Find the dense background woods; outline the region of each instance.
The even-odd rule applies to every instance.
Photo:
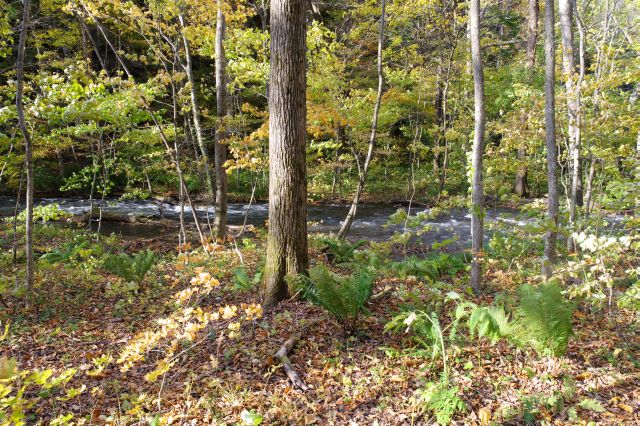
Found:
[[[175,172],[166,173],[167,157],[149,113],[154,112],[170,139],[179,139],[180,156],[188,189],[213,200],[216,187],[214,152],[217,117],[224,116],[230,191],[234,199],[247,199],[255,182],[257,197],[266,199],[269,6],[242,2],[220,5],[222,16],[228,18],[227,36],[216,29],[218,5],[205,2],[60,2],[49,0],[36,3],[26,50],[26,117],[36,143],[34,155],[36,192],[43,195],[88,196],[96,157],[105,156],[108,174],[100,173],[96,185],[103,185],[107,196],[141,197],[180,192]],[[363,175],[371,175],[363,193],[364,200],[406,200],[413,179],[420,202],[429,202],[442,195],[466,195],[473,123],[467,9],[461,2],[412,1],[389,4],[382,65],[384,75],[374,153],[368,155],[372,116],[376,105],[379,4],[322,3],[310,8],[306,14],[308,26],[307,75],[309,196],[313,199],[352,199]],[[573,207],[598,187],[598,179],[620,182],[630,178],[637,137],[637,103],[632,102],[637,76],[635,2],[614,0],[607,2],[561,2],[559,9],[562,59],[558,79],[565,84],[558,94],[560,188]],[[543,132],[543,66],[543,47],[537,40],[537,2],[509,2],[482,3],[480,34],[486,78],[487,160],[483,166],[487,193],[491,199],[520,195],[542,196],[547,192]],[[13,104],[17,44],[22,8],[19,2],[3,2],[3,105]],[[19,184],[24,150],[18,142],[15,111],[2,109],[2,193],[14,194]],[[216,72],[216,52],[224,45],[227,53],[218,67],[227,70]],[[226,75],[224,88],[215,78]],[[409,166],[415,160],[413,176]],[[575,208],[569,218],[575,222]]]
[[[374,424],[636,424],[640,408],[637,330],[640,314],[640,111],[639,0],[230,0],[0,0],[0,424]]]

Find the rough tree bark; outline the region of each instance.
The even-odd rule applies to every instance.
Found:
[[[527,36],[526,53],[527,61],[526,63],[528,78],[531,79],[535,63],[535,55],[538,33],[539,0],[528,0],[528,15]],[[514,193],[520,197],[527,197],[529,194],[528,179],[528,170],[525,164],[517,172],[513,190]],[[518,148],[517,159],[521,162],[525,160],[526,154],[525,141],[523,140]],[[527,119],[523,117],[524,121]]]
[[[385,25],[386,11],[386,0],[381,0],[381,15],[379,29],[378,43],[377,62],[378,84],[376,100],[374,107],[370,136],[367,154],[363,166],[358,168],[359,176],[356,192],[349,211],[338,234],[338,238],[344,239],[348,233],[351,227],[356,214],[358,205],[366,182],[366,178],[370,164],[372,159],[376,141],[377,127],[379,113],[383,91],[384,82],[383,63],[384,29]]]
[[[567,99],[568,123],[569,153],[570,159],[571,181],[571,191],[569,203],[569,225],[572,229],[575,224],[578,199],[578,192],[580,185],[580,145],[578,125],[578,117],[579,89],[575,80],[575,58],[573,46],[574,42],[572,25],[573,23],[573,12],[571,0],[558,0],[560,26],[562,39],[563,69]],[[574,246],[572,237],[567,239],[569,250],[574,250]]]
[[[273,0],[271,4],[271,29],[269,107],[269,214],[267,250],[263,287],[263,304],[267,310],[289,296],[284,276],[305,273],[308,267],[307,235],[306,180],[306,33],[305,14],[306,0]]]
[[[26,42],[28,27],[30,20],[30,10],[31,4],[30,0],[23,0],[23,16],[17,52],[16,69],[16,104],[19,126],[25,142],[26,189],[26,214],[25,239],[26,267],[25,282],[27,290],[27,297],[30,297],[33,286],[34,276],[33,237],[33,210],[34,178],[32,142],[30,133],[27,127],[24,112],[23,93],[24,95],[24,69]]]
[[[203,164],[204,169],[207,182],[207,187],[209,195],[213,198],[216,185],[215,178],[210,166],[210,157],[203,137],[196,91],[195,82],[192,69],[192,61],[189,42],[184,32],[185,24],[184,14],[179,12],[178,16],[180,24],[180,28],[184,46],[185,56],[185,62],[184,67],[187,78],[190,85],[190,97],[194,129]]]
[[[558,219],[558,198],[557,175],[557,154],[555,120],[555,42],[554,27],[555,23],[554,8],[554,0],[545,0],[545,113],[546,147],[548,194],[548,209],[547,216],[549,228],[546,233],[542,271],[546,279],[550,278],[553,272],[553,262],[555,257]]]
[[[222,9],[222,0],[217,0],[217,15],[216,32],[215,61],[216,71],[215,75],[216,83],[217,121],[215,140],[215,168],[216,184],[215,205],[214,234],[216,238],[222,239],[226,236],[227,216],[227,197],[228,187],[226,170],[225,166],[226,158],[226,146],[224,143],[227,133],[225,120],[228,113],[227,102],[226,61],[224,46],[224,41],[226,29],[225,16]]]
[[[480,290],[482,269],[480,264],[483,252],[483,230],[484,202],[482,168],[482,164],[484,148],[485,118],[484,79],[480,43],[480,9],[479,0],[470,0],[470,33],[472,64],[474,83],[474,133],[472,163],[472,200],[471,223],[472,245],[471,285],[476,293]]]

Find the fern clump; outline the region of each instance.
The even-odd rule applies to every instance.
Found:
[[[428,278],[432,280],[436,280],[448,275],[454,275],[465,268],[465,264],[462,258],[458,256],[453,256],[446,253],[440,254],[423,259],[413,256],[410,257],[401,262],[396,262],[391,265],[392,270],[401,278],[405,278],[409,276]]]
[[[368,242],[365,240],[360,240],[354,243],[352,243],[346,240],[327,237],[325,237],[320,240],[323,245],[321,250],[332,264],[338,264],[350,262],[354,259],[355,252]]]
[[[347,333],[352,333],[356,330],[359,318],[363,315],[369,313],[366,304],[372,294],[374,274],[366,269],[360,268],[350,276],[344,276],[331,272],[323,263],[310,269],[308,276],[300,275],[297,282],[302,286],[304,297],[313,303],[325,309],[333,315]]]
[[[72,241],[64,245],[61,249],[55,249],[41,256],[40,259],[47,262],[51,264],[58,263],[68,262],[73,259],[76,255],[89,246],[89,241]]]
[[[494,344],[502,338],[509,337],[511,330],[511,325],[509,322],[509,316],[505,312],[504,308],[500,306],[480,306],[474,308],[469,315],[468,324],[469,331],[472,338],[477,334],[477,338],[487,337]]]
[[[548,355],[556,357],[563,356],[566,352],[569,339],[573,334],[572,325],[572,318],[576,307],[575,303],[565,300],[561,289],[554,281],[547,284],[535,287],[525,285],[519,288],[520,304],[516,311],[516,318],[510,328],[511,339],[517,344],[531,346],[540,355]]]
[[[103,267],[108,271],[128,281],[140,284],[155,262],[155,254],[150,249],[136,253],[133,257],[123,253],[116,255],[108,255],[103,262]]]
[[[565,300],[560,287],[555,282],[535,287],[525,285],[519,288],[520,302],[513,314],[513,320],[509,320],[509,316],[501,306],[479,306],[470,302],[460,302],[456,310],[456,321],[468,316],[467,323],[471,337],[487,337],[494,343],[503,337],[519,346],[530,346],[540,355],[547,355],[556,357],[563,356],[566,351],[569,339],[573,334],[571,321],[576,304]]]

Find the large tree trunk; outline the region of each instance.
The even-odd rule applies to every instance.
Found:
[[[470,33],[472,64],[474,83],[474,134],[472,164],[473,177],[472,182],[472,199],[471,224],[472,248],[471,285],[476,293],[480,290],[482,269],[480,264],[483,253],[483,230],[484,202],[482,168],[482,164],[484,148],[485,119],[484,88],[484,79],[480,43],[480,11],[479,0],[470,0]]]
[[[25,280],[27,291],[27,297],[31,296],[34,279],[33,235],[33,206],[34,184],[33,152],[31,136],[27,128],[24,112],[23,94],[24,92],[24,69],[27,29],[30,22],[30,0],[23,0],[23,16],[17,52],[16,71],[16,106],[19,124],[25,143],[26,188],[26,224],[25,229],[26,273]]]
[[[215,137],[215,164],[216,188],[214,230],[215,237],[223,240],[226,234],[227,216],[227,177],[225,165],[226,159],[226,146],[224,143],[227,133],[225,120],[227,115],[227,93],[226,70],[226,62],[224,46],[224,41],[226,28],[225,17],[222,8],[222,0],[218,0],[217,5],[216,44],[215,48],[216,84],[217,118],[218,119]]]
[[[271,48],[269,100],[269,215],[267,249],[263,288],[264,306],[270,308],[289,295],[284,276],[303,273],[308,269],[306,188],[306,49],[305,0],[273,0],[271,4]]]
[[[578,125],[578,113],[579,89],[574,79],[575,75],[575,58],[573,44],[574,44],[572,27],[573,21],[573,12],[571,0],[559,0],[559,10],[560,26],[562,39],[563,69],[567,99],[569,148],[571,179],[571,191],[569,203],[569,225],[571,228],[575,225],[577,204],[578,204],[580,172],[580,145]],[[574,250],[573,238],[568,238],[568,249]]]
[[[356,214],[358,205],[364,188],[369,167],[372,159],[376,141],[377,127],[379,113],[383,91],[384,81],[384,77],[382,61],[383,59],[384,33],[386,6],[386,0],[381,0],[381,14],[379,30],[377,60],[378,86],[376,100],[374,107],[371,130],[367,154],[363,166],[358,168],[359,176],[356,192],[349,211],[337,236],[342,239],[346,237],[351,227]]]
[[[210,197],[214,197],[214,192],[216,188],[215,178],[210,166],[210,157],[203,137],[200,119],[200,113],[197,101],[197,96],[195,82],[192,69],[192,61],[189,42],[184,31],[186,25],[183,13],[178,14],[185,53],[185,63],[184,67],[187,78],[190,85],[190,97],[194,129],[204,168],[208,193]]]
[[[553,262],[555,257],[558,221],[558,198],[557,175],[557,155],[555,121],[555,42],[554,27],[555,23],[554,8],[554,0],[545,0],[545,117],[546,139],[547,176],[548,184],[548,227],[545,242],[542,272],[546,279],[550,278],[553,272]]]
[[[538,27],[539,5],[538,0],[528,0],[528,16],[527,35],[526,54],[527,60],[526,64],[527,68],[527,77],[531,82],[533,70],[535,65],[535,56],[538,33]],[[528,178],[528,170],[526,164],[523,164],[516,174],[515,184],[514,182],[513,192],[520,197],[526,197],[529,195]],[[526,161],[526,154],[525,141],[522,139],[521,144],[518,148],[517,157],[518,161],[522,163]],[[526,116],[523,116],[523,124],[526,123]]]

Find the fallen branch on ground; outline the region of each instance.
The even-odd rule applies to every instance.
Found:
[[[276,351],[275,357],[282,363],[284,371],[287,376],[291,381],[294,385],[305,391],[309,389],[309,388],[294,369],[288,357],[288,353],[292,350],[295,345],[300,338],[300,335],[294,335],[285,341],[277,352]]]
[[[288,357],[288,355],[304,333],[308,328],[322,320],[317,319],[308,323],[298,332],[285,341],[274,356],[282,363],[284,372],[294,385],[305,391],[311,389],[304,382],[294,369]]]

